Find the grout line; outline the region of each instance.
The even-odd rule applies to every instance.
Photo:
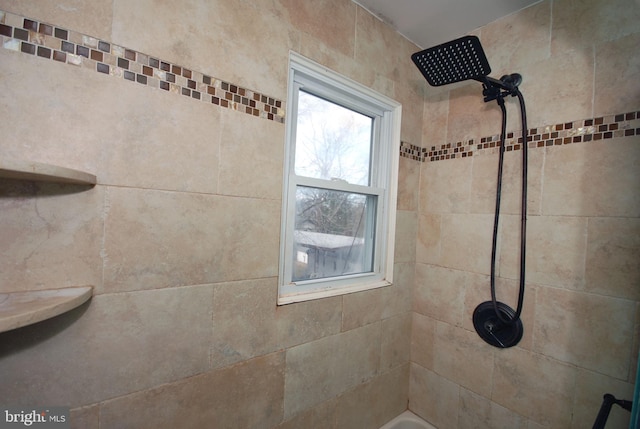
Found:
[[[51,61],[72,65],[178,95],[186,96],[195,101],[204,102],[284,124],[286,112],[285,102],[167,61],[92,37],[0,10],[0,45],[5,49]],[[640,135],[640,111],[597,117],[530,129],[528,141],[530,149],[579,143]],[[422,162],[431,162],[476,156],[498,152],[500,135],[493,135],[465,141],[452,142],[425,148],[402,141],[399,156]],[[522,140],[513,132],[508,132],[505,144],[505,151],[521,150]]]
[[[634,111],[578,120],[552,125],[548,125],[529,129],[527,141],[529,149],[543,148],[547,147],[590,142],[636,136],[640,136],[640,111]],[[474,139],[421,148],[405,141],[401,142],[401,156],[422,162],[429,162],[476,156],[497,153],[500,146],[500,135],[491,135],[493,136],[482,137],[478,140]],[[505,143],[505,152],[522,150],[522,140],[520,130],[507,132]]]
[[[199,101],[242,112],[254,116],[284,124],[286,107],[284,102],[275,98],[208,75],[171,62],[83,34],[0,10],[0,46],[5,49],[51,61],[75,66],[149,87],[166,91],[170,93],[185,96],[195,101]]]

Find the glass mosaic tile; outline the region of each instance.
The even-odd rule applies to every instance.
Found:
[[[83,34],[32,19],[23,17],[0,10],[0,44],[3,48],[49,60],[82,67],[89,70],[186,97],[199,102],[203,102],[281,123],[285,121],[286,107],[283,101],[263,94],[162,59]],[[527,144],[530,149],[592,142],[640,135],[640,110],[543,126],[527,130]],[[475,137],[466,141],[450,142],[435,146],[423,147],[403,141],[400,146],[400,156],[419,162],[431,162],[496,153],[500,145],[500,135]],[[505,140],[505,151],[518,151],[522,149],[522,131],[509,131]]]
[[[205,102],[284,124],[285,116],[284,102],[246,88],[220,80],[203,73],[195,71],[182,65],[173,63],[102,40],[53,25],[0,10],[0,27],[1,47],[50,60],[78,66],[114,77],[189,97],[194,101]],[[256,100],[247,108],[249,99]]]
[[[640,135],[640,112],[628,112],[604,117],[592,118],[528,129],[527,143],[529,149],[564,145]],[[406,142],[401,143],[400,155],[421,162],[430,162],[494,153],[500,146],[500,135],[480,137],[479,143],[475,144],[473,139],[465,142],[459,142],[421,148]],[[505,151],[517,151],[522,149],[522,131],[508,132],[505,141]]]

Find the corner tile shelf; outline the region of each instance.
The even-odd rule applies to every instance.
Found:
[[[68,168],[45,164],[27,161],[11,160],[0,160],[0,178],[36,181],[42,181],[56,183],[62,183],[86,185],[92,186],[96,184],[96,176],[92,174]]]
[[[82,286],[65,288],[36,291],[0,293],[0,333],[39,322],[59,315],[79,306],[91,298],[94,286]]]
[[[93,286],[81,286],[64,288],[35,291],[0,293],[0,333],[39,322],[59,315],[79,306],[91,298],[93,291]],[[68,184],[73,184],[93,186],[97,183],[95,175],[81,171],[52,165],[33,162],[16,160],[0,160],[0,178]]]

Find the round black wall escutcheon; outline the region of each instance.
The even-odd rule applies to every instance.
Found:
[[[507,305],[501,302],[497,302],[497,308],[502,318],[511,322],[506,324],[497,315],[492,301],[486,301],[477,306],[473,314],[473,323],[476,331],[484,341],[493,346],[500,348],[508,348],[516,345],[521,339],[523,335],[523,325],[520,319],[514,321],[515,311]]]

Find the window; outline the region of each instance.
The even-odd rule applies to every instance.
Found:
[[[291,52],[290,63],[287,125],[278,303],[283,304],[341,294],[389,285],[392,281],[398,157],[399,153],[401,105],[394,101],[296,54]]]

